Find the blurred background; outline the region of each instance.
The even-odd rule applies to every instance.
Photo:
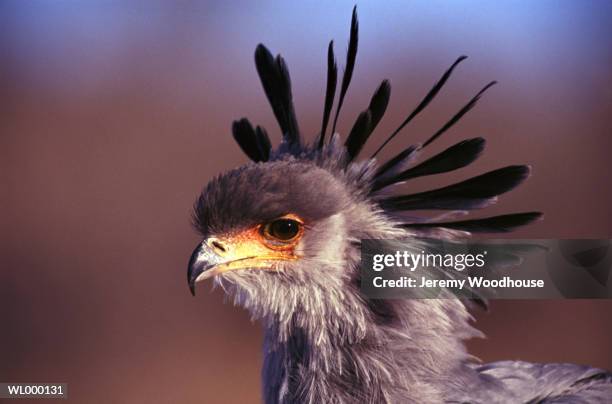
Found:
[[[188,292],[185,266],[199,236],[190,228],[190,209],[195,197],[212,175],[248,161],[229,135],[232,120],[245,116],[266,127],[278,143],[278,130],[252,65],[254,48],[260,41],[287,58],[302,130],[314,136],[319,128],[323,104],[327,42],[334,37],[339,65],[343,67],[353,2],[237,2],[1,1],[0,6],[0,177],[2,181],[0,229],[0,382],[68,382],[70,402],[103,403],[113,402],[242,403],[260,400],[261,330],[242,310],[223,303],[223,295],[202,284],[195,299]],[[420,100],[447,67],[462,53],[469,56],[431,106],[387,150],[387,156],[413,141],[423,141],[490,79],[500,81],[471,113],[432,147],[435,152],[466,137],[485,136],[489,149],[475,165],[432,182],[437,186],[507,164],[530,163],[534,170],[530,180],[486,213],[542,209],[545,220],[515,233],[512,237],[553,238],[610,238],[612,233],[610,171],[612,92],[612,2],[598,1],[420,2],[358,2],[361,36],[357,65],[338,130],[345,134],[381,80],[388,77],[393,85],[390,107],[367,152],[371,152]],[[489,313],[474,313],[489,339],[469,342],[471,352],[486,361],[505,359],[583,363],[612,369],[612,301],[495,301]]]

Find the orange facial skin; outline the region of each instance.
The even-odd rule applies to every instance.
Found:
[[[208,238],[205,242],[216,254],[223,258],[225,262],[217,266],[206,274],[207,278],[211,276],[234,270],[245,269],[274,270],[280,262],[293,261],[301,257],[294,251],[304,234],[303,221],[295,215],[286,215],[279,219],[289,219],[299,223],[297,235],[288,240],[281,240],[275,237],[267,231],[266,224],[260,224],[242,231],[225,235],[220,235]]]

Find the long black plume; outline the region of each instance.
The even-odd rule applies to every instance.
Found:
[[[484,218],[459,221],[435,223],[423,223],[405,224],[401,227],[412,229],[420,229],[438,227],[462,231],[487,233],[504,232],[508,232],[518,227],[534,222],[542,217],[542,212],[525,212],[495,216]]]
[[[372,114],[372,119],[371,126],[373,131],[382,118],[385,112],[389,102],[390,98],[391,87],[388,80],[383,80],[383,81],[378,88],[372,97],[368,108]]]
[[[271,145],[269,138],[265,130],[259,126],[254,130],[250,122],[245,118],[233,122],[232,129],[233,137],[247,156],[252,160],[256,162],[263,161],[268,161],[271,147]]]
[[[262,126],[257,126],[255,130],[256,134],[257,144],[260,151],[260,154],[262,158],[261,161],[268,161],[269,159],[271,148],[271,143],[268,135],[266,130]]]
[[[390,85],[388,81],[384,80],[373,95],[367,110],[360,114],[351,131],[345,143],[349,156],[351,161],[358,155],[386,111],[390,96]],[[367,115],[367,126],[365,119]]]
[[[255,56],[255,61],[257,70],[263,87],[281,129],[283,137],[291,144],[296,145],[300,145],[300,135],[293,104],[290,78],[288,70],[283,58],[279,55],[275,58],[264,45],[260,44],[256,47]]]
[[[455,184],[432,190],[412,194],[389,197],[380,201],[381,207],[387,210],[427,210],[431,209],[454,210],[465,210],[481,208],[495,201],[496,196],[509,191],[525,180],[528,176],[530,171],[528,166],[508,166],[469,179]]]
[[[462,141],[452,146],[440,153],[417,165],[401,172],[393,176],[389,176],[375,180],[372,191],[376,191],[387,186],[413,178],[452,171],[461,168],[470,164],[478,158],[484,149],[485,139],[480,137]]]
[[[349,157],[349,161],[352,161],[358,154],[365,143],[371,131],[372,114],[369,109],[360,114],[357,119],[347,138],[345,144]]]
[[[319,149],[323,147],[326,131],[331,113],[337,84],[337,67],[334,55],[333,46],[333,41],[330,41],[328,49],[328,57],[327,64],[328,68],[327,73],[327,80],[325,100],[322,124],[318,145]]]
[[[424,143],[423,142],[423,147],[425,147],[431,143],[457,122],[469,111],[474,107],[484,92],[497,83],[495,80],[489,83],[481,90],[445,124],[433,135]]]
[[[344,71],[339,99],[332,127],[332,134],[335,133],[336,126],[340,111],[353,74],[356,59],[358,44],[358,31],[357,8],[356,5],[353,10],[349,42],[347,53],[346,65]]]
[[[466,56],[460,56],[442,76],[439,80],[427,94],[419,104],[402,123],[383,143],[374,153],[371,157],[375,157],[397,134],[419,113],[432,101],[451,75],[456,66],[468,57]]]
[[[411,145],[389,160],[380,167],[375,174],[374,178],[378,181],[382,180],[382,179],[393,175],[402,170],[406,163],[412,160],[415,155],[420,149],[421,145]]]

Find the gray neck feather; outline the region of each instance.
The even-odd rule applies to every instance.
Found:
[[[466,362],[468,358],[462,340],[479,334],[468,323],[470,317],[462,303],[455,300],[424,300],[368,302],[355,293],[344,296],[342,307],[327,311],[323,316],[296,319],[283,323],[268,321],[265,335],[263,380],[266,403],[327,403],[444,402],[444,395],[438,386],[458,382],[452,378],[460,366],[464,374],[467,369]],[[346,323],[343,313],[352,312],[352,323]]]

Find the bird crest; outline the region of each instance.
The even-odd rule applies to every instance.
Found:
[[[402,218],[402,227],[417,234],[425,235],[506,232],[540,218],[541,212],[522,212],[481,218],[448,221],[471,210],[483,208],[497,201],[497,197],[521,184],[530,175],[530,167],[523,165],[506,166],[451,185],[418,193],[393,195],[391,187],[415,178],[450,172],[471,164],[482,154],[486,140],[480,137],[463,140],[423,161],[419,161],[420,152],[429,146],[458,122],[496,82],[489,82],[423,143],[411,145],[384,163],[375,162],[377,155],[420,113],[430,104],[447,82],[458,65],[468,57],[460,56],[443,74],[417,105],[366,161],[377,167],[368,180],[366,193],[389,215]],[[338,70],[334,53],[333,40],[329,43],[327,57],[327,79],[324,106],[320,132],[312,143],[307,144],[301,135],[293,103],[290,76],[286,63],[280,55],[274,56],[262,43],[255,49],[255,63],[263,88],[280,128],[283,140],[275,152],[266,130],[260,126],[254,126],[245,118],[235,121],[232,126],[233,136],[245,154],[255,162],[265,162],[277,158],[310,156],[313,160],[325,155],[326,148],[336,148],[339,140],[336,127],[352,78],[357,56],[359,32],[356,6],[353,10],[345,65],[333,120],[331,116],[337,90]],[[358,157],[384,115],[389,103],[391,88],[389,80],[383,80],[374,93],[367,108],[359,114],[341,147],[341,165],[347,168],[356,163]],[[404,211],[447,210],[453,213],[429,217],[405,217]],[[338,153],[327,153],[329,157],[338,158]],[[331,119],[331,135],[326,135]]]

